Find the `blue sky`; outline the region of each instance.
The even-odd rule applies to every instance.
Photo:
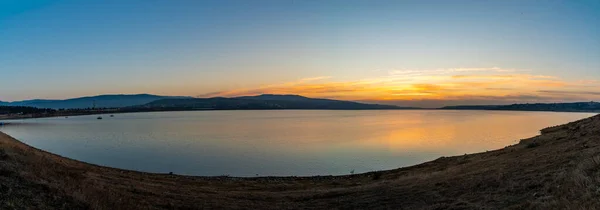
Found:
[[[2,0],[0,6],[0,100],[6,101],[36,98],[64,98],[112,93],[150,93],[168,95],[236,95],[268,92],[301,94],[313,96],[366,101],[382,101],[397,104],[413,101],[508,102],[592,100],[600,97],[600,1],[291,1],[140,1],[134,0],[112,1],[24,1]],[[469,90],[475,82],[488,84]],[[510,82],[521,82],[521,87]]]

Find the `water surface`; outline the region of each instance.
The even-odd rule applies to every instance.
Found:
[[[32,146],[67,157],[100,165],[150,172],[185,174],[189,175],[278,176],[336,175],[390,169],[417,164],[443,156],[458,155],[502,148],[508,145],[517,143],[521,139],[538,135],[540,129],[592,116],[588,113],[563,113],[541,112],[412,110],[374,111],[296,111],[212,111],[140,113],[118,114],[113,117],[104,114],[102,120],[97,120],[97,116],[87,116],[21,120],[16,124],[0,128],[4,132]]]

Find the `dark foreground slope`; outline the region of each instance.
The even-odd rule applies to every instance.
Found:
[[[597,209],[600,205],[600,123],[600,115],[587,119],[543,130],[542,135],[522,141],[518,144],[499,150],[476,154],[442,158],[412,167],[349,176],[261,178],[195,177],[161,174],[151,174],[96,166],[60,157],[28,146],[0,132],[0,209],[72,209],[81,208],[104,209],[195,209],[204,208],[289,209],[304,208],[337,209],[359,208],[368,209],[486,209],[510,208],[515,209]]]

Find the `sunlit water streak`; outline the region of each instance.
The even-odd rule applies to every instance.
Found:
[[[517,143],[521,139],[538,135],[540,129],[588,117],[594,114],[585,113],[520,112],[502,111],[410,111],[406,110],[388,111],[329,111],[213,111],[142,113],[119,114],[112,117],[104,115],[102,120],[96,120],[97,116],[19,120],[14,124],[0,128],[4,132],[32,146],[67,157],[91,163],[119,168],[162,173],[171,172],[190,175],[277,176],[335,175],[397,168],[416,164],[444,156],[458,155],[502,148],[508,145]]]

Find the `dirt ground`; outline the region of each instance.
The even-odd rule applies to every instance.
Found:
[[[200,177],[145,173],[98,166],[69,159],[30,147],[0,132],[0,209],[502,209],[600,209],[600,115],[583,120],[542,130],[542,135],[524,140],[517,144],[496,151],[452,157],[444,157],[415,166],[386,171],[344,176],[235,178],[231,177]]]

